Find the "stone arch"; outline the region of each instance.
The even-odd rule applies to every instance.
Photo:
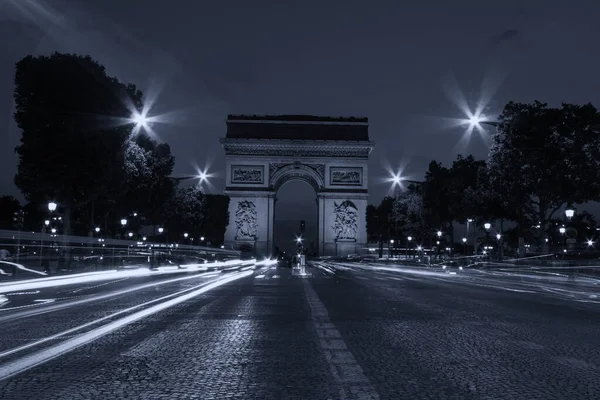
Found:
[[[301,180],[306,182],[311,185],[317,194],[323,189],[324,185],[323,177],[312,168],[306,165],[298,163],[290,164],[279,169],[270,177],[270,186],[274,192],[277,192],[280,187],[287,182],[293,180]]]

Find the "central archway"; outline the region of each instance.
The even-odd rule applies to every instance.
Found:
[[[225,237],[226,244],[235,247],[252,245],[258,255],[271,255],[275,244],[273,225],[277,192],[287,182],[299,180],[308,184],[314,189],[317,199],[318,255],[341,255],[359,253],[367,250],[366,223],[368,156],[374,145],[368,138],[368,122],[366,118],[338,118],[303,116],[230,116],[227,121],[227,135],[221,141],[226,153],[226,185],[225,194],[230,196],[229,223]]]
[[[284,253],[293,255],[298,250],[298,237],[301,241],[302,248],[306,250],[306,254],[310,256],[318,254],[318,204],[317,195],[313,187],[303,179],[292,179],[288,180],[277,189],[276,196],[273,225],[273,229],[275,249],[275,254],[282,255]]]
[[[293,241],[295,238],[288,234],[293,231],[295,236],[301,237],[303,247],[309,255],[315,255],[319,252],[318,201],[317,195],[324,188],[323,174],[319,174],[319,166],[307,165],[298,162],[272,166],[274,172],[271,176],[269,184],[276,194],[273,224],[274,243],[276,250],[284,251],[289,254],[293,252],[296,245]],[[306,201],[311,201],[315,212],[310,212],[310,206],[303,204],[293,204],[299,208],[299,212],[294,216],[292,210],[285,209],[286,203],[281,203],[282,198],[288,185],[292,185],[295,190],[299,192],[297,196],[303,199],[302,203]],[[305,221],[305,232],[301,232],[300,221]],[[311,199],[302,198],[308,195]]]

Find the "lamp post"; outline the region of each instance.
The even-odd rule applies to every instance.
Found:
[[[412,240],[412,236],[408,236],[407,239],[406,257],[407,261],[409,257],[409,251],[410,243]]]
[[[443,233],[442,232],[441,230],[438,230],[436,233],[438,239],[436,243],[437,247],[436,245],[437,258],[439,261],[440,257],[440,251],[439,247],[441,238]]]
[[[122,229],[121,237],[124,239],[124,236],[125,228],[127,224],[127,219],[123,218],[120,221],[120,222]]]
[[[502,236],[500,233],[496,233],[496,238],[498,242],[498,255],[499,261],[502,261],[503,255],[503,249]]]
[[[465,237],[462,238],[463,246],[463,250],[466,257],[467,254],[467,238]]]
[[[389,241],[388,252],[388,259],[390,259],[393,254],[393,249],[394,239],[390,239]]]

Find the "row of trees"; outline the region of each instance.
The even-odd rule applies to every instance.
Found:
[[[385,198],[378,207],[370,205],[367,211],[368,233],[371,241],[412,236],[427,241],[440,229],[454,243],[459,242],[453,237],[455,224],[465,224],[469,219],[480,228],[485,222],[496,223],[502,233],[515,240],[520,237],[544,249],[548,239],[556,236],[556,224],[564,223],[563,208],[600,199],[600,114],[594,106],[565,104],[557,109],[536,101],[530,104],[508,102],[498,120],[487,160],[478,160],[471,156],[458,156],[449,168],[434,160],[430,163],[423,182],[411,184],[397,196]],[[578,232],[588,234],[595,228],[595,219],[588,212],[578,212],[569,224],[579,226]],[[506,232],[504,225],[508,220],[515,228]]]
[[[132,118],[144,114],[143,93],[132,84],[124,84],[116,78],[107,76],[105,68],[88,56],[55,53],[50,56],[27,56],[16,64],[14,99],[16,107],[14,118],[22,133],[20,145],[16,149],[19,159],[15,183],[27,201],[24,229],[39,230],[48,215],[47,204],[52,201],[58,203],[63,233],[92,235],[97,226],[106,234],[119,235],[120,219],[137,216],[131,226],[147,225],[163,227],[174,238],[183,232],[205,236],[214,243],[221,243],[228,220],[228,197],[205,194],[198,186],[182,187],[171,177],[175,160],[167,143],[158,143]],[[3,198],[13,208],[19,205],[14,199]]]

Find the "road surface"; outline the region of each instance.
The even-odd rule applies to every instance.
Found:
[[[136,398],[147,399],[433,399],[600,399],[600,304],[593,296],[599,291],[596,283],[541,282],[520,276],[469,271],[455,276],[429,270],[383,269],[327,263],[309,267],[312,277],[293,277],[289,268],[261,265],[255,270],[238,270],[211,275],[189,274],[190,279],[173,281],[128,292],[124,290],[153,283],[132,278],[97,288],[92,298],[119,291],[125,292],[117,296],[70,305],[41,314],[37,313],[62,303],[55,302],[0,312],[0,399],[78,399]],[[160,277],[161,282],[185,276]]]

